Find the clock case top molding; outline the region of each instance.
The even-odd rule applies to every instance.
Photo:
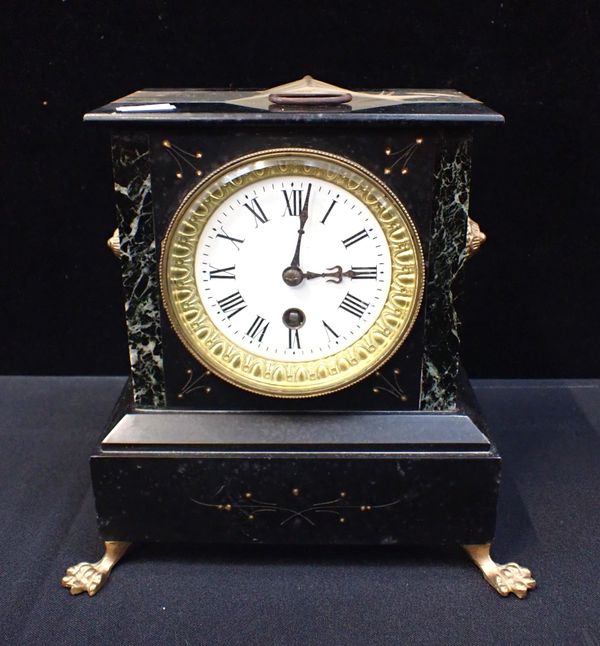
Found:
[[[350,92],[309,79],[264,91],[198,90],[142,90],[87,114],[84,120],[110,124],[119,236],[109,242],[121,259],[132,375],[90,462],[101,538],[106,541],[189,541],[235,543],[424,544],[485,544],[493,539],[501,460],[488,437],[460,364],[456,306],[467,249],[472,134],[475,125],[502,122],[502,117],[475,100],[452,90],[397,90]],[[160,246],[169,222],[185,195],[207,175],[233,159],[261,150],[286,147],[316,149],[350,159],[368,169],[394,192],[410,212],[424,250],[426,286],[419,316],[407,340],[378,372],[337,393],[308,399],[275,399],[243,391],[209,374],[185,349],[173,331],[161,303],[158,269]],[[338,105],[274,104],[273,95],[312,93],[316,89],[327,94],[349,94],[349,101]]]

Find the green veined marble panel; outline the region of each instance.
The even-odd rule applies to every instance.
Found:
[[[456,408],[457,386],[456,382],[459,369],[459,321],[455,307],[460,277],[466,256],[466,245],[470,182],[471,158],[471,138],[443,140],[435,172],[434,212],[431,231],[429,271],[427,282],[427,297],[425,317],[425,337],[420,408],[426,410],[452,410]]]
[[[112,137],[113,172],[122,258],[122,271],[125,296],[125,307],[131,368],[134,403],[141,407],[160,407],[165,405],[163,362],[160,322],[160,304],[152,204],[150,155],[148,136],[119,134]]]

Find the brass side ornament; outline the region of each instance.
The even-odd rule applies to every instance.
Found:
[[[480,248],[486,240],[487,238],[484,232],[480,228],[477,222],[468,217],[467,230],[466,257],[469,258],[473,256]]]
[[[485,579],[501,596],[506,597],[512,593],[520,599],[525,598],[529,590],[535,588],[537,584],[530,570],[512,562],[504,564],[498,564],[490,557],[491,543],[477,545],[462,545],[465,550],[482,573]]]
[[[131,543],[122,541],[108,541],[104,543],[105,547],[105,552],[102,558],[98,561],[94,563],[82,562],[67,569],[66,574],[61,581],[61,585],[69,589],[71,595],[76,595],[86,591],[90,597],[95,595],[106,583],[112,569],[119,561],[130,547]]]
[[[119,230],[120,229],[116,228],[113,233],[111,237],[107,241],[107,246],[113,253],[117,258],[121,258],[123,255],[120,245],[120,241]]]

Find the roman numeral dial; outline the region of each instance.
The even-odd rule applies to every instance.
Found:
[[[369,329],[385,302],[391,274],[389,248],[384,232],[367,207],[347,190],[315,177],[290,176],[275,180],[263,179],[242,188],[220,204],[197,249],[198,277],[201,296],[211,319],[233,343],[274,360],[309,360],[328,355],[351,344]],[[293,280],[289,280],[290,266],[294,272]],[[301,253],[296,253],[301,240]]]
[[[333,338],[334,339],[339,339],[339,334],[334,331],[336,330],[332,329],[323,319],[322,323],[326,334],[328,342],[331,342]]]
[[[337,203],[337,199],[333,199],[327,208],[327,209],[321,221],[322,224],[325,224]]]

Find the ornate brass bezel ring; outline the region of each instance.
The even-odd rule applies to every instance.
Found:
[[[215,171],[188,193],[173,217],[161,245],[160,282],[164,305],[175,332],[191,354],[216,375],[241,388],[263,395],[286,398],[311,397],[330,393],[349,386],[377,370],[403,343],[410,331],[419,312],[425,283],[423,254],[416,229],[405,207],[385,184],[361,166],[336,155],[312,149],[284,148],[260,151],[234,160]],[[195,281],[195,258],[197,245],[204,227],[221,204],[233,194],[259,180],[292,175],[317,178],[333,183],[357,197],[374,216],[384,232],[390,252],[392,274],[390,286],[383,309],[369,330],[345,349],[319,359],[287,361],[268,359],[238,347],[218,329],[206,311]]]

